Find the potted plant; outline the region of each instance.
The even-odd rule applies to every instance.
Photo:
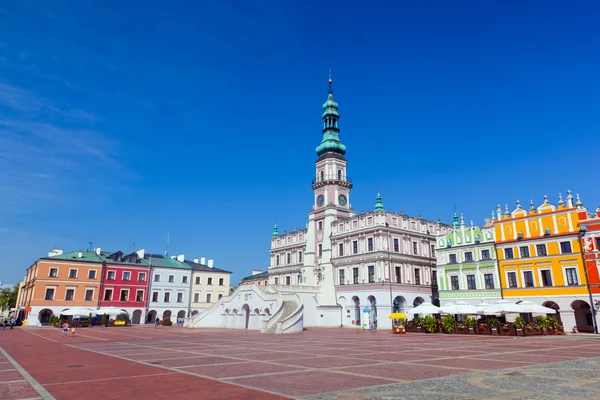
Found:
[[[418,316],[412,320],[412,323],[415,329],[415,332],[422,332],[423,320],[423,318]]]
[[[475,318],[471,317],[467,317],[464,323],[465,327],[467,327],[469,333],[473,333],[476,325],[476,321]]]
[[[171,326],[172,324],[171,319],[169,318],[164,318],[162,321],[162,325],[165,326]]]
[[[455,333],[456,323],[454,316],[450,315],[445,315],[442,320],[442,326],[445,333]]]
[[[438,325],[437,319],[433,317],[428,315],[423,320],[423,327],[426,333],[431,333],[435,332]]]
[[[499,323],[497,319],[495,318],[489,318],[487,324],[491,329],[491,335],[498,334],[498,329]]]
[[[524,327],[525,327],[525,323],[522,317],[520,315],[518,316],[517,316],[514,322],[515,332],[517,336],[525,336],[525,332]]]
[[[558,321],[555,317],[549,316],[547,317],[546,318],[547,328],[552,334],[556,334],[560,325]]]
[[[50,323],[52,327],[55,327],[60,326],[59,319],[59,317],[55,315],[51,315],[50,319]]]
[[[547,334],[547,330],[548,324],[547,317],[541,316],[536,318],[536,327],[540,329],[541,333],[542,334],[546,335]]]

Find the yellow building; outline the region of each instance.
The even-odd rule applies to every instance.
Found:
[[[503,298],[516,301],[527,300],[556,310],[566,330],[570,330],[576,325],[580,331],[592,331],[592,324],[586,275],[583,265],[579,236],[580,232],[578,212],[584,210],[578,195],[574,205],[572,193],[569,191],[565,202],[560,194],[558,206],[548,203],[548,197],[544,195],[544,202],[536,208],[532,200],[528,211],[522,207],[518,200],[516,210],[509,212],[507,205],[504,214],[498,205],[497,218],[493,224],[495,232],[499,271]]]

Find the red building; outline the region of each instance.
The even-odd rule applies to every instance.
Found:
[[[600,207],[598,207],[593,214],[585,211],[579,212],[579,223],[581,230],[581,238],[583,255],[585,263],[585,267],[588,278],[594,310],[593,314],[596,318],[596,327],[600,322],[597,315],[600,308]]]
[[[145,320],[146,306],[148,301],[149,289],[149,281],[150,269],[148,263],[144,259],[143,249],[139,251],[128,254],[119,251],[114,253],[101,253],[104,257],[99,302],[99,307],[113,307],[126,310],[131,317],[133,324],[138,324]]]

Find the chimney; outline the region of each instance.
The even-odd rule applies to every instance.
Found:
[[[98,247],[94,249],[95,253],[99,256],[100,256],[101,250],[101,249],[102,248]]]
[[[140,259],[144,259],[145,253],[145,249],[140,249],[136,251],[136,253]]]
[[[77,258],[82,258],[83,257],[83,253],[81,252],[77,252]]]
[[[213,259],[209,259],[208,262],[207,266],[210,268],[213,268],[214,261]]]
[[[200,260],[200,264],[205,265],[206,265],[206,257],[201,257]]]
[[[64,254],[63,253],[63,251],[64,250],[55,248],[48,253],[48,257],[56,256]]]
[[[171,258],[169,259],[176,259],[177,256],[173,255],[169,257]]]
[[[194,261],[193,262],[197,264],[199,263],[199,259],[197,258],[196,258],[192,260]]]
[[[182,262],[184,262],[185,257],[184,254],[181,254],[176,256],[177,261]]]

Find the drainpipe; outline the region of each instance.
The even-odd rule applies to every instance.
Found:
[[[583,266],[589,298],[590,309],[592,316],[593,329],[595,334],[598,334],[598,328],[596,318],[596,310],[594,306],[593,298],[590,284],[588,274],[582,240],[583,242],[583,237],[587,231],[587,227],[582,224],[580,230],[578,234],[581,258]]]
[[[99,291],[98,296],[98,300],[97,309],[101,309],[101,301],[103,293],[105,278],[105,272],[107,265],[106,261],[103,261],[101,265],[101,278]]]

